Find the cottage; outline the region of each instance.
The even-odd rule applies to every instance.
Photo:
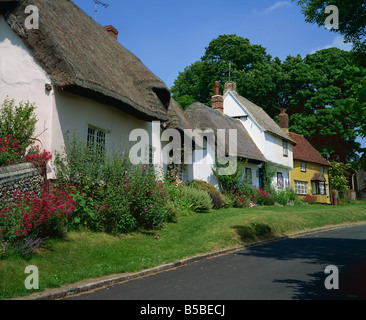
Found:
[[[326,204],[331,204],[329,185],[329,169],[332,167],[330,163],[323,158],[320,154],[303,135],[293,133],[289,131],[289,115],[283,110],[279,117],[279,125],[282,129],[296,144],[293,148],[294,169],[291,172],[291,188],[295,191],[298,196],[303,197],[310,195],[314,196],[316,202]]]
[[[291,173],[291,186],[300,197],[303,197],[309,194],[310,195],[316,196],[316,202],[320,203],[329,204],[331,203],[329,186],[329,169],[331,168],[331,164],[323,158],[304,136],[290,132],[289,135],[297,144],[294,148],[294,168]]]
[[[97,141],[107,148],[127,142],[131,131],[138,128],[152,132],[152,121],[158,121],[167,125],[180,125],[173,119],[169,119],[169,112],[174,115],[174,110],[177,106],[171,100],[170,92],[164,83],[159,79],[133,54],[116,41],[118,32],[110,25],[106,29],[97,25],[94,21],[70,0],[33,0],[31,4],[38,8],[39,16],[39,29],[29,29],[25,24],[27,17],[25,10],[30,1],[24,0],[0,0],[0,103],[7,97],[20,101],[34,102],[37,107],[36,115],[38,119],[36,133],[44,148],[53,152],[63,148],[67,132],[77,130],[82,139],[92,144]],[[53,177],[52,169],[48,167],[49,177]]]
[[[197,102],[191,105],[185,112],[185,117],[194,127],[203,131],[207,131],[212,130],[216,138],[218,134],[218,130],[225,130],[225,141],[222,141],[220,146],[217,138],[213,144],[208,138],[204,146],[204,151],[201,155],[195,149],[192,169],[190,175],[190,180],[203,180],[208,182],[217,186],[218,184],[216,179],[211,170],[215,164],[218,149],[222,147],[224,155],[232,155],[229,150],[230,146],[229,135],[230,130],[236,130],[236,139],[232,142],[235,146],[235,156],[239,159],[247,160],[246,176],[251,180],[254,186],[263,187],[263,182],[261,172],[262,165],[267,161],[239,120],[230,117],[223,114],[220,110],[222,107],[217,108],[217,101],[220,100],[216,94],[213,98],[213,103],[212,108]]]
[[[290,173],[293,168],[293,148],[296,143],[289,137],[263,109],[240,95],[236,91],[236,83],[231,81],[225,84],[223,113],[228,116],[238,120],[244,127],[253,141],[264,156],[266,160],[275,170],[275,175],[273,178],[273,185],[278,189],[282,189],[290,186]]]

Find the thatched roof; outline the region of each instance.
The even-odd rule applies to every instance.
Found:
[[[253,141],[244,127],[240,122],[240,120],[234,119],[228,116],[224,115],[219,111],[213,109],[201,103],[197,102],[189,107],[185,112],[185,116],[187,120],[193,127],[193,129],[199,129],[203,130],[212,129],[217,135],[217,130],[222,129],[227,130],[226,135],[225,150],[227,156],[229,153],[229,137],[228,130],[233,129],[237,129],[237,152],[236,156],[255,162],[267,162],[264,156]],[[216,144],[213,148],[220,147]]]
[[[241,96],[236,92],[232,90],[228,90],[226,94],[230,92],[238,103],[243,107],[259,126],[263,131],[267,131],[269,133],[287,141],[295,145],[296,143],[290,139],[290,138],[279,126],[263,109],[247,99]]]
[[[167,120],[167,108],[170,103],[170,93],[166,85],[149,70],[143,64],[138,58],[111,37],[103,27],[99,26],[84,12],[70,0],[19,0],[13,8],[8,4],[15,1],[9,1],[0,0],[0,10],[9,26],[19,36],[35,58],[50,76],[55,86],[118,108],[125,112],[144,120]],[[25,7],[29,5],[34,5],[38,7],[40,15],[39,30],[28,30],[25,26],[26,15]]]
[[[186,129],[193,129],[193,127],[191,123],[189,123],[185,116],[185,114],[181,106],[173,99],[172,98],[169,106],[168,109],[168,116],[169,120],[164,123],[164,127],[168,129],[177,129],[183,132]]]

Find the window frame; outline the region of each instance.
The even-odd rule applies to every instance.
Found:
[[[289,146],[287,141],[283,140],[282,141],[283,151],[283,155],[284,157],[288,157],[289,155]]]
[[[307,163],[302,161],[301,164],[300,168],[301,172],[307,172]]]
[[[109,132],[109,131],[105,130],[89,124],[87,130],[87,145],[96,158],[101,158],[106,151],[107,145],[107,136]]]
[[[245,177],[248,183],[249,182],[251,184],[253,184],[253,176],[252,169],[250,168],[245,168]]]
[[[283,190],[284,186],[284,180],[283,173],[281,172],[277,172],[277,186],[278,188],[282,188]]]
[[[296,180],[294,181],[295,193],[298,195],[302,195],[304,196],[308,194],[308,182],[304,181]]]

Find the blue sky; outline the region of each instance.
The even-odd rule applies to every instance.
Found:
[[[299,54],[303,57],[320,49],[332,47],[337,47],[348,51],[351,45],[343,43],[343,39],[338,34],[316,25],[306,23],[300,7],[293,1],[257,0],[147,0],[101,0],[110,5],[107,9],[99,4],[97,22],[103,25],[112,25],[119,30],[118,41],[133,53],[155,74],[170,88],[181,71],[187,66],[200,59],[203,55],[210,41],[222,34],[235,34],[249,39],[252,44],[259,44],[266,48],[268,53],[283,60],[289,55],[295,55]],[[95,6],[93,0],[73,0],[77,5],[93,18]]]

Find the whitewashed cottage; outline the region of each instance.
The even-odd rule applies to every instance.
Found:
[[[84,12],[70,0],[33,0],[31,4],[37,8],[39,16],[38,29],[27,28],[26,21],[30,14],[26,9],[31,2],[24,0],[0,0],[0,104],[7,97],[16,101],[30,101],[37,106],[36,114],[38,120],[35,134],[41,142],[43,148],[50,151],[61,150],[64,146],[66,133],[77,130],[83,140],[93,143],[97,141],[108,147],[127,142],[133,129],[143,129],[149,132],[149,144],[160,143],[160,136],[153,136],[152,122],[161,123],[162,129],[174,125],[182,130],[180,118],[175,116],[183,111],[172,110],[180,107],[171,99],[171,95],[166,85],[144,66],[138,58],[116,41],[118,32],[112,27],[104,28],[98,25]],[[49,168],[49,178],[53,178],[53,171]]]

